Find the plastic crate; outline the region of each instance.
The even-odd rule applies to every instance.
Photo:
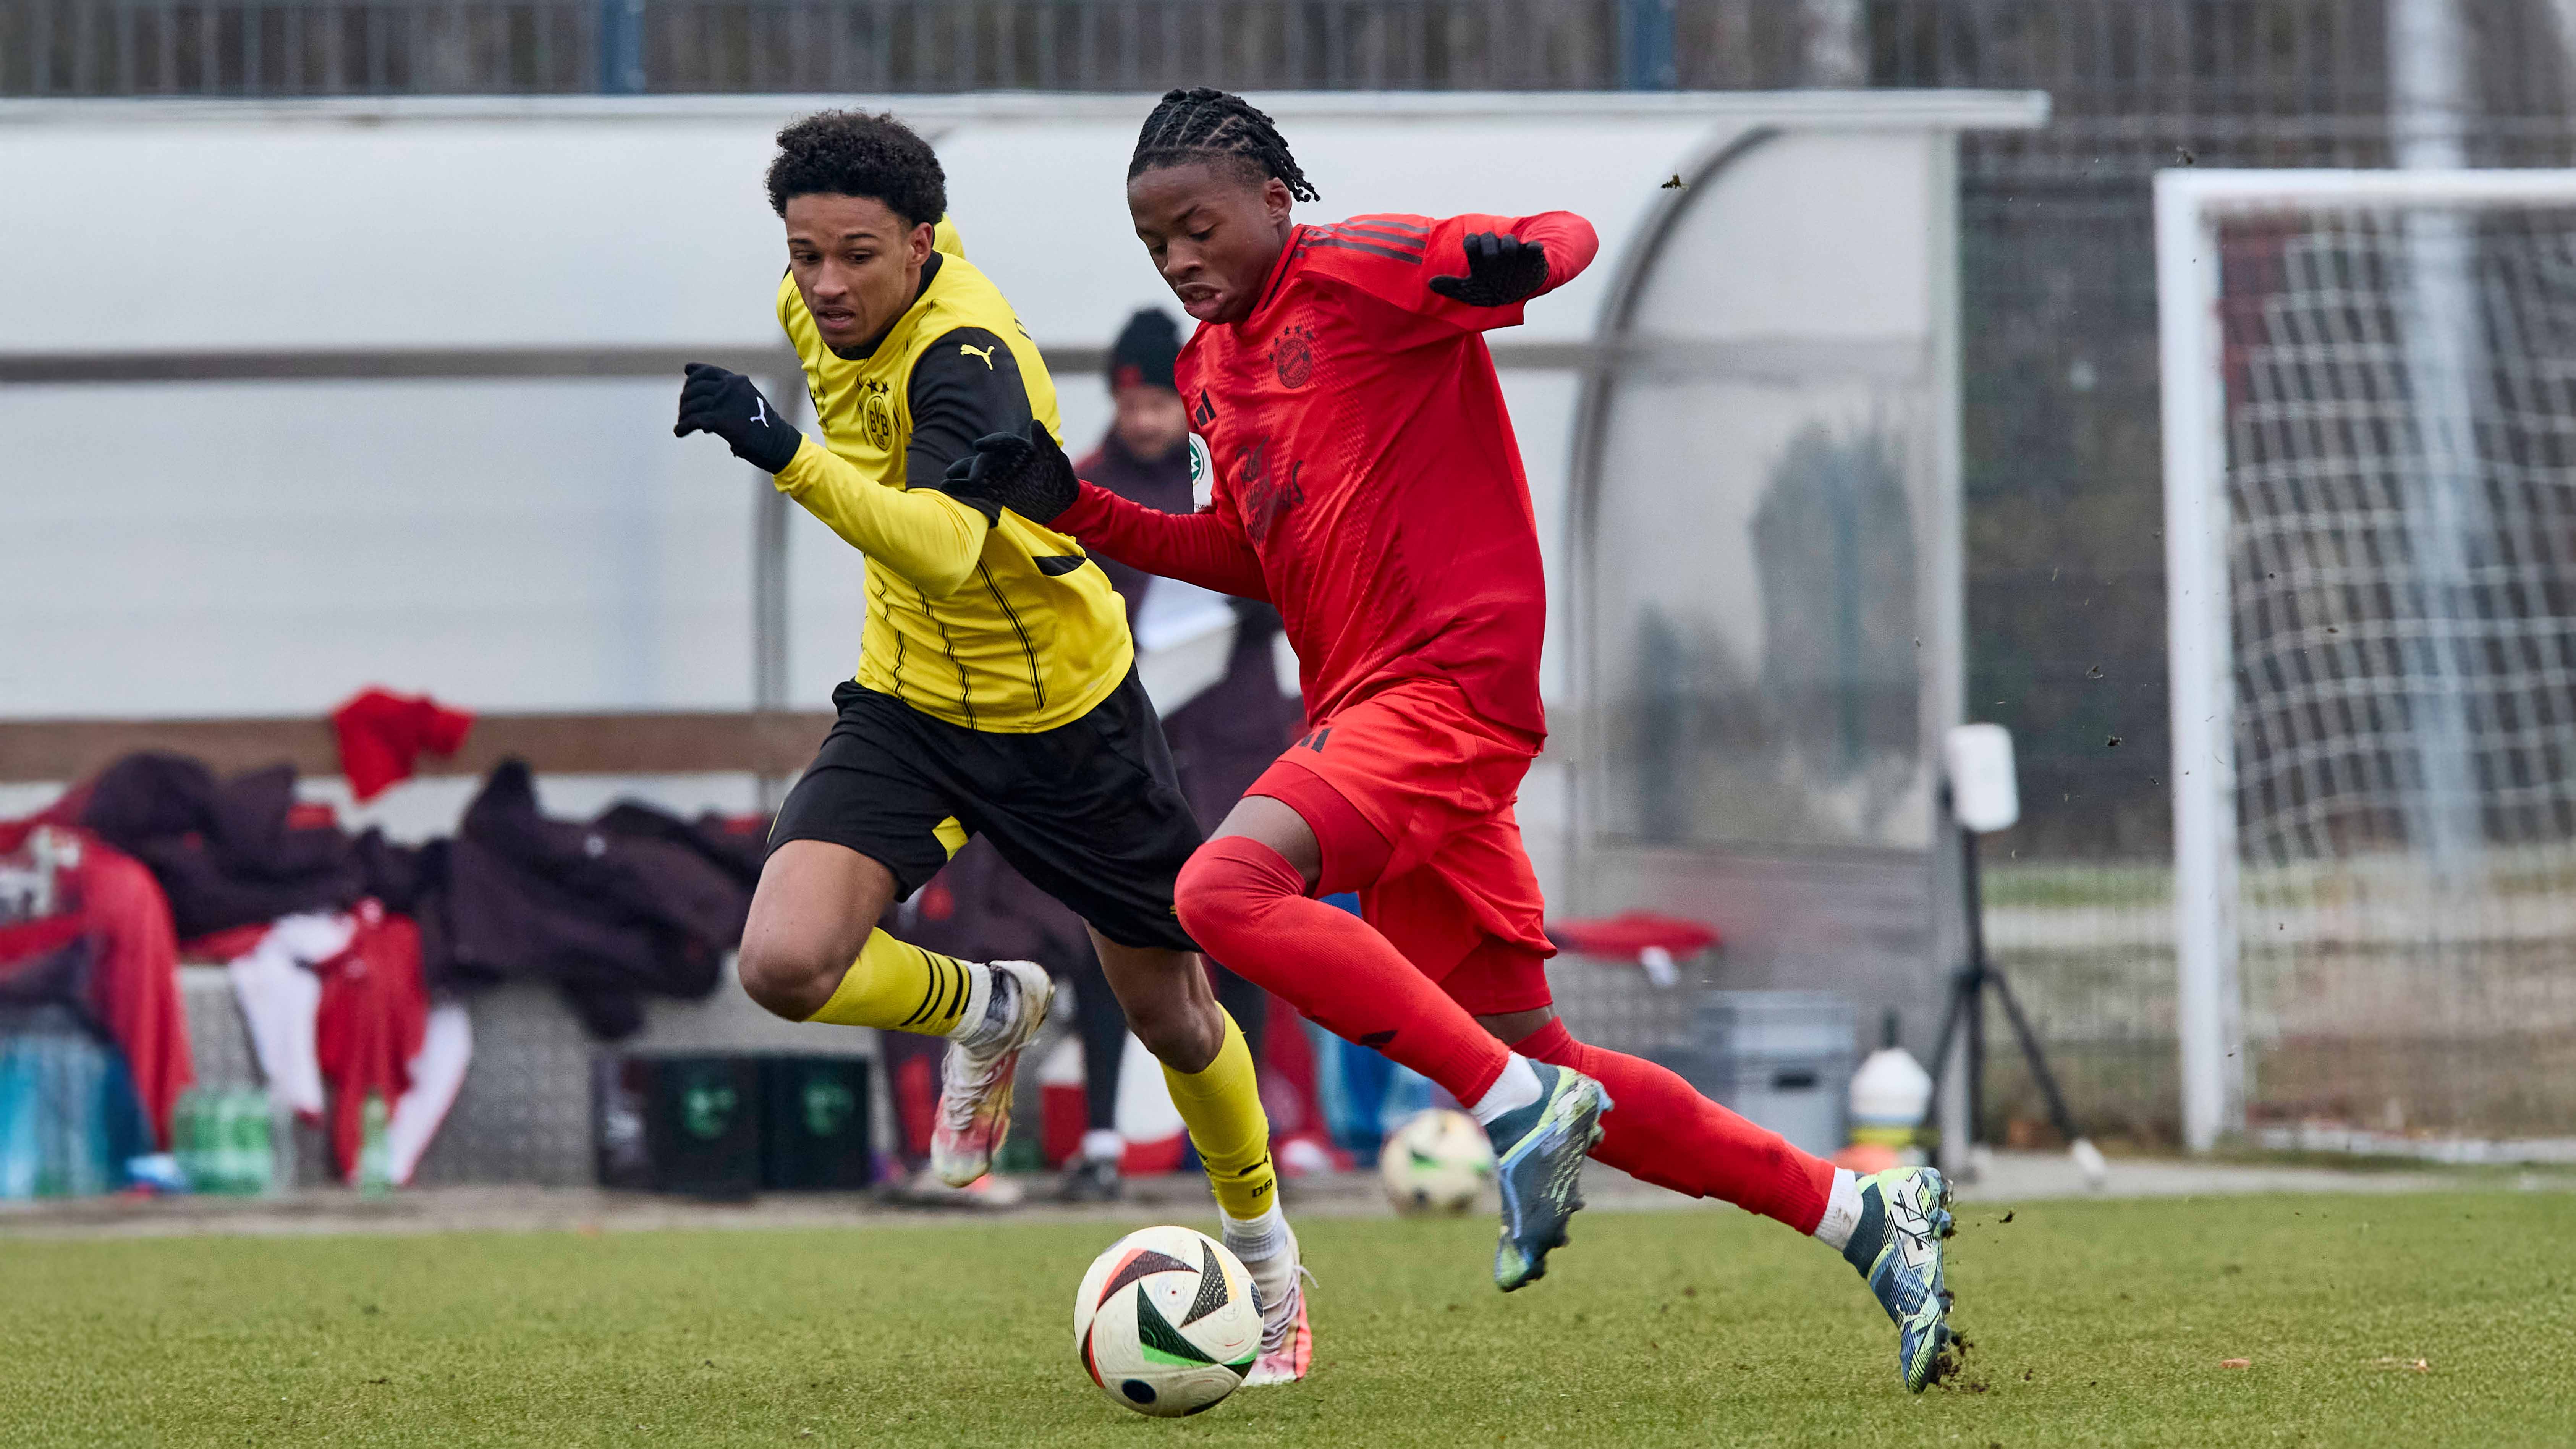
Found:
[[[1711,991],[1696,1006],[1691,1048],[1660,1058],[1705,1095],[1810,1153],[1826,1156],[1846,1145],[1848,1086],[1858,1061],[1856,1008],[1842,997],[1812,992]]]

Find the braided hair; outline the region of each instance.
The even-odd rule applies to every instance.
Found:
[[[1142,126],[1127,175],[1130,180],[1148,171],[1188,164],[1226,162],[1238,166],[1250,180],[1276,179],[1285,184],[1294,200],[1315,201],[1319,195],[1297,164],[1270,117],[1239,96],[1213,88],[1202,87],[1167,91]]]

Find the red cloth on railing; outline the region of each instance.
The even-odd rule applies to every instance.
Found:
[[[442,756],[453,755],[468,735],[475,718],[472,713],[443,707],[427,696],[403,696],[373,686],[340,705],[332,714],[345,776],[357,801],[364,802],[412,774],[417,757],[424,752]]]
[[[1612,917],[1562,920],[1548,924],[1548,934],[1561,950],[1606,958],[1635,960],[1647,949],[1659,947],[1676,957],[1686,956],[1719,943],[1721,934],[1705,923],[1644,911],[1628,911]]]

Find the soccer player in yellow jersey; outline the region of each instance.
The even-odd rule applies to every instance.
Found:
[[[780,1017],[948,1036],[932,1166],[961,1187],[984,1174],[1007,1123],[1014,1065],[1046,1016],[1053,985],[1035,964],[960,962],[901,943],[878,928],[886,910],[927,882],[972,833],[984,833],[1028,879],[1082,915],[1131,1028],[1156,1055],[1222,1208],[1223,1239],[1250,1270],[1265,1311],[1265,1349],[1249,1383],[1302,1378],[1312,1352],[1294,1236],[1280,1212],[1253,1063],[1240,1029],[1219,1006],[1173,908],[1174,879],[1203,837],[1182,796],[1158,721],[1137,679],[1124,609],[1105,575],[1073,540],[994,504],[962,501],[941,487],[980,436],[1038,425],[1060,435],[1055,394],[1039,354],[998,289],[968,262],[946,215],[944,171],[930,146],[892,117],[833,110],[781,130],[767,188],[784,225],[789,265],[776,297],[779,321],[802,358],[820,435],[804,437],[746,377],[701,363],[688,367],[675,433],[712,432],[866,556],[867,613],[857,676],[834,691],[838,720],[779,812],[738,961],[747,993]]]

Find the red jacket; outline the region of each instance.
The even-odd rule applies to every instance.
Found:
[[[170,1110],[194,1078],[189,1036],[177,980],[178,953],[170,909],[153,875],[139,862],[85,832],[50,826],[57,846],[41,863],[30,851],[31,822],[0,823],[0,871],[32,883],[38,874],[51,877],[54,911],[32,919],[16,918],[15,899],[0,902],[0,976],[76,938],[90,944],[90,973],[83,1005],[122,1050],[140,1104],[161,1147],[170,1146]]]

